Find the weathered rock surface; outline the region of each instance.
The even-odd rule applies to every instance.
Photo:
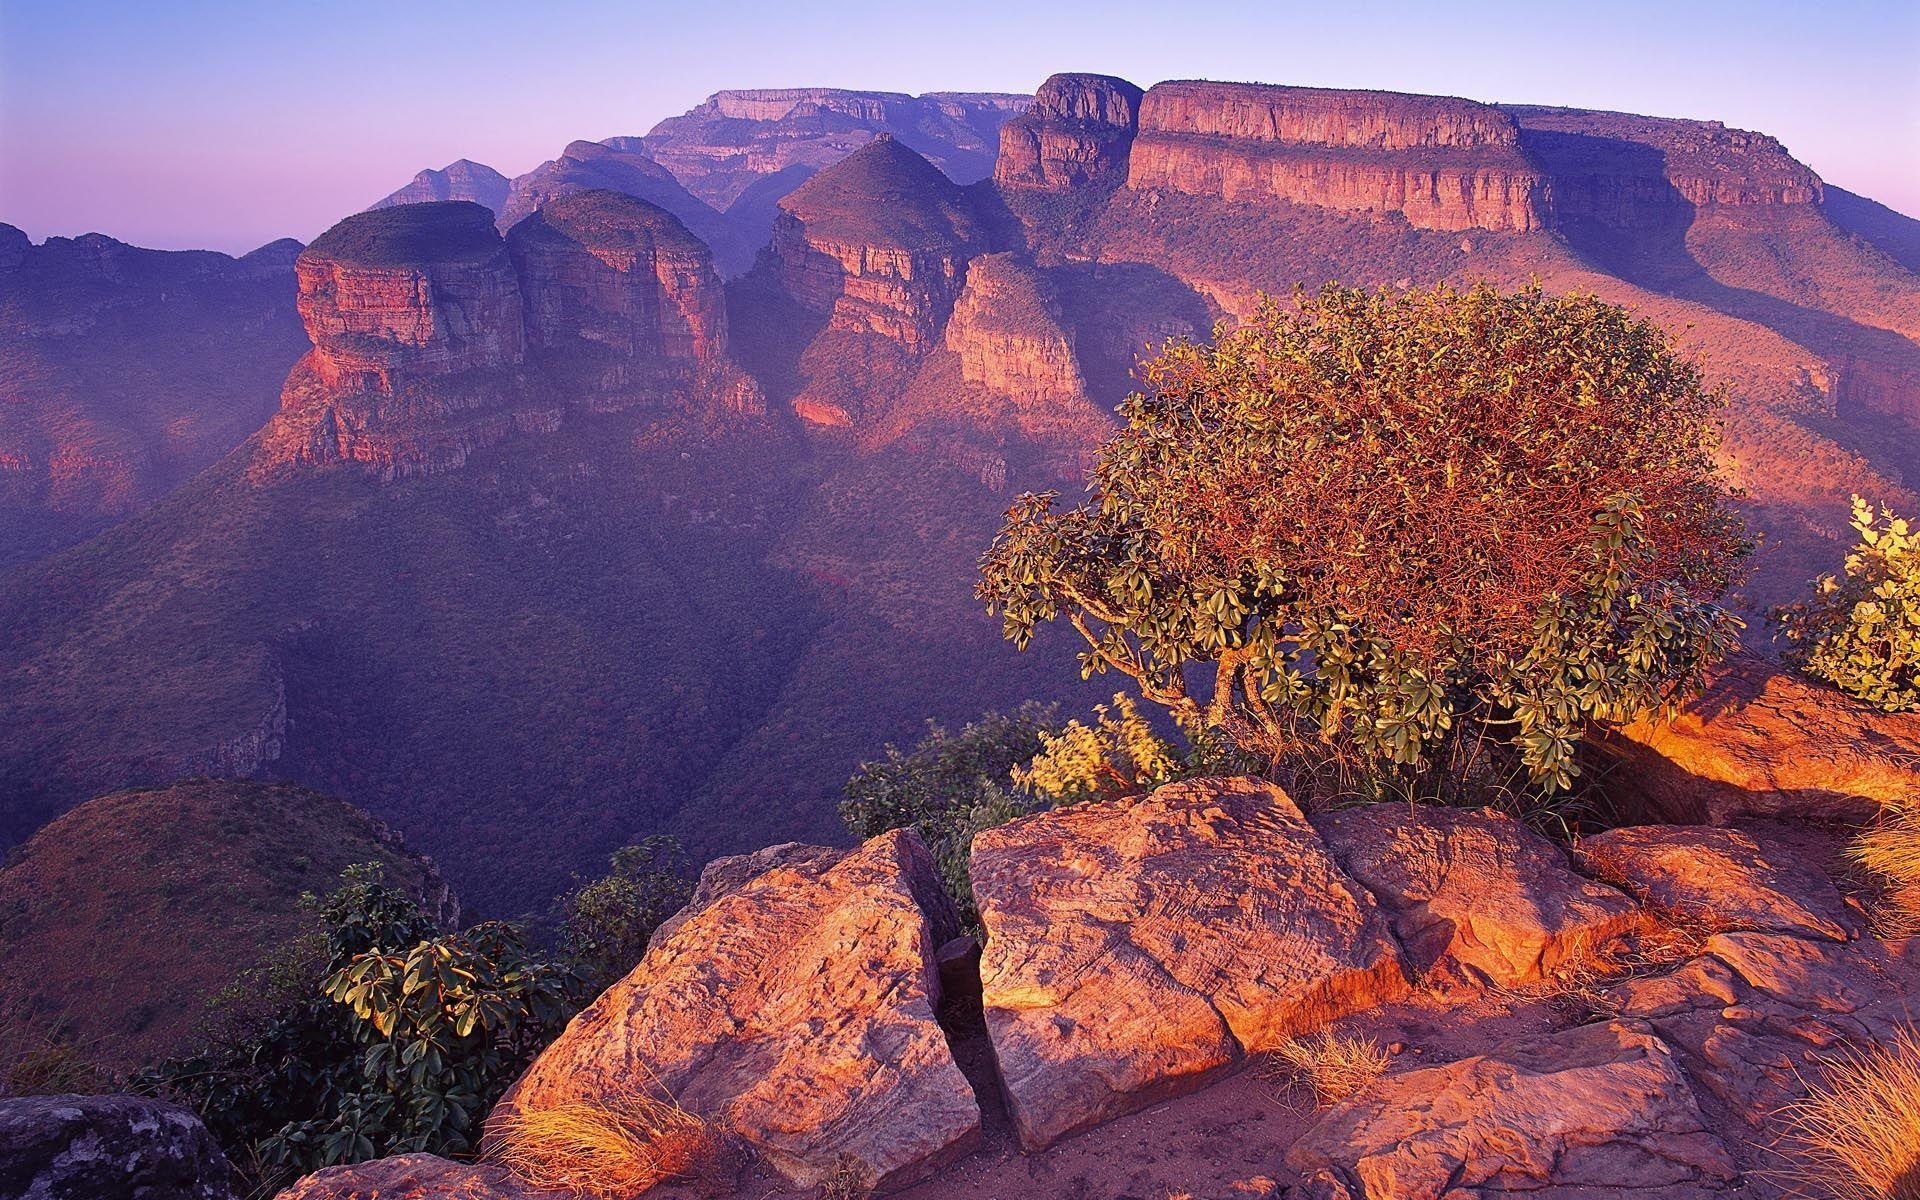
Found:
[[[502,1168],[488,1165],[456,1163],[432,1154],[415,1153],[324,1169],[303,1178],[278,1194],[276,1200],[530,1200],[555,1194],[535,1191]]]
[[[785,846],[767,868],[740,881],[737,862],[710,874],[705,906],[655,939],[641,965],[580,1015],[537,1060],[501,1103],[523,1111],[646,1088],[655,1079],[685,1108],[738,1134],[767,1162],[803,1187],[817,1184],[851,1161],[867,1187],[886,1187],[912,1180],[972,1148],[979,1136],[980,1115],[972,1090],[956,1064],[934,1014],[941,994],[934,953],[959,927],[932,860],[915,834],[896,830],[849,852],[816,855]]]
[[[1070,334],[1063,326],[1056,300],[1040,274],[1008,252],[981,256],[970,261],[965,285],[956,302],[944,333],[946,346],[959,355],[965,380],[1010,398],[1019,406],[1040,411],[1085,400],[1085,386]]]
[[[509,192],[509,179],[491,167],[462,158],[439,170],[421,170],[409,184],[397,190],[370,207],[381,208],[422,202],[463,200],[480,204],[497,214],[504,208]]]
[[[1690,1076],[1718,1096],[1755,1129],[1771,1128],[1781,1106],[1804,1096],[1806,1079],[1818,1077],[1819,1062],[1849,1047],[1885,1043],[1902,1026],[1910,1025],[1920,997],[1920,965],[1912,942],[1885,944],[1868,937],[1845,944],[1784,935],[1742,932],[1712,936],[1699,956],[1667,975],[1625,982],[1609,994],[1622,1016],[1645,1020],[1680,1051]]]
[[[1142,89],[1120,78],[1103,75],[1068,73],[1051,76],[1037,91],[1031,108],[1002,125],[993,181],[1003,189],[1060,192],[1087,188],[1112,189],[1126,180],[1129,149],[1138,126]]]
[[[28,1200],[230,1200],[229,1163],[200,1119],[184,1109],[157,1100],[125,1095],[0,1098],[0,1197]]]
[[[1305,1200],[1458,1200],[1519,1194],[1543,1197],[1630,1196],[1681,1198],[1719,1195],[1737,1186],[1738,1168],[1721,1139],[1709,1129],[1671,1049],[1642,1022],[1610,1022],[1525,1040],[1456,1063],[1387,1075],[1331,1111],[1287,1152],[1286,1161],[1304,1180],[1291,1194]]]
[[[1238,778],[1183,781],[1131,799],[1039,813],[977,836],[970,869],[987,941],[981,968],[986,1020],[1020,1140],[1031,1149],[1202,1084],[1244,1052],[1265,1050],[1333,1018],[1395,997],[1408,986],[1385,921],[1372,899],[1339,871],[1311,826],[1283,791],[1262,781]]]
[[[1498,812],[1386,803],[1316,815],[1312,821],[1343,870],[1370,890],[1389,914],[1410,966],[1433,982],[1474,988],[1532,983],[1583,960],[1590,952],[1634,925],[1638,907],[1623,893],[1575,874],[1560,848],[1511,817]]]
[[[487,208],[468,202],[442,202],[373,210],[341,221],[307,248],[296,263],[300,315],[315,346],[287,378],[281,410],[262,437],[269,461],[314,464],[346,461],[367,464],[391,476],[459,466],[473,449],[499,440],[514,428],[514,408],[528,403],[520,373],[526,351],[522,299],[515,272]]]
[[[1128,187],[1259,203],[1279,201],[1338,209],[1398,213],[1417,229],[1531,231],[1546,224],[1546,184],[1540,172],[1520,149],[1517,123],[1499,109],[1467,100],[1377,92],[1182,81],[1156,84],[1144,96],[1130,160]]]
[[[762,408],[757,386],[729,358],[725,296],[708,247],[670,213],[633,196],[604,189],[570,193],[551,201],[512,228],[506,240],[525,297],[529,332],[537,362],[567,385],[566,401],[604,411],[634,406],[757,412]]]
[[[1599,749],[1622,760],[1606,783],[1622,805],[1668,821],[1723,823],[1752,815],[1864,821],[1883,806],[1898,806],[1920,798],[1920,715],[1880,713],[1833,688],[1744,656],[1722,664],[1703,693],[1670,722],[1645,718],[1600,736]]]
[[[1835,886],[1819,867],[1786,850],[1763,845],[1754,834],[1741,830],[1692,826],[1640,826],[1611,830],[1583,840],[1578,849],[1584,865],[1598,877],[1628,889],[1651,907],[1717,931],[1743,930],[1786,933],[1845,941],[1857,928]]]

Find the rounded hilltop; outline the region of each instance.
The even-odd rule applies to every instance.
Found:
[[[469,201],[435,201],[370,210],[343,219],[318,237],[308,247],[305,255],[345,264],[374,267],[392,267],[431,263],[481,262],[498,252],[501,241],[494,224],[494,214],[482,205]]]
[[[661,208],[629,194],[606,189],[589,189],[553,199],[513,227],[508,235],[514,239],[559,237],[593,250],[644,250],[658,248],[701,254],[710,253],[706,243],[693,234],[677,217]]]
[[[965,192],[928,160],[884,132],[861,149],[815,175],[779,202],[782,209],[805,225],[811,239],[910,249],[949,245],[976,237],[979,225]]]

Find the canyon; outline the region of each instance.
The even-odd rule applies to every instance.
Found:
[[[1850,492],[1909,508],[1920,385],[1914,222],[1827,185],[1769,136],[1693,121],[1372,92],[1060,74],[1027,97],[792,90],[725,92],[642,136],[579,143],[500,190],[494,172],[459,162],[255,269],[282,292],[280,324],[240,325],[225,351],[280,376],[201,476],[93,519],[106,533],[57,555],[35,550],[0,582],[0,777],[10,789],[0,836],[11,843],[86,796],[203,771],[283,777],[344,795],[414,837],[482,905],[527,908],[624,839],[669,829],[704,857],[788,838],[836,839],[832,797],[852,766],[934,718],[953,723],[1027,697],[1088,703],[1062,640],[1016,655],[970,595],[974,560],[1015,492],[1075,486],[1141,359],[1168,338],[1195,337],[1298,285],[1405,286],[1476,280],[1598,293],[1666,326],[1731,395],[1722,461],[1763,544],[1741,603],[1756,614],[1837,561]],[[20,236],[6,241],[0,271],[52,252]],[[488,869],[529,824],[523,868]],[[276,342],[296,307],[311,348]]]

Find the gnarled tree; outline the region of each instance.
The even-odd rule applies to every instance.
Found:
[[[1064,618],[1084,637],[1083,672],[1120,671],[1189,730],[1281,761],[1359,764],[1366,779],[1429,773],[1454,783],[1504,757],[1548,791],[1566,787],[1577,772],[1574,749],[1586,725],[1678,701],[1737,639],[1740,623],[1717,604],[1747,548],[1712,463],[1721,400],[1659,329],[1597,299],[1481,286],[1392,293],[1328,287],[1287,307],[1273,301],[1210,344],[1174,342],[1144,368],[1145,389],[1122,406],[1125,428],[1101,448],[1084,503],[1062,511],[1054,494],[1021,496],[983,562],[979,593],[1022,647],[1041,623]]]

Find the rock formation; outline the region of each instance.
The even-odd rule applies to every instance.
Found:
[[[557,157],[512,180],[508,196],[499,211],[499,227],[506,231],[542,206],[564,195],[601,188],[634,196],[672,214],[712,249],[717,266],[727,275],[746,269],[759,242],[746,239],[738,228],[710,206],[687,191],[669,170],[653,160],[644,138],[618,137],[596,142],[582,140],[569,143]]]
[[[1494,812],[1384,803],[1334,811],[1312,818],[1338,864],[1384,905],[1412,970],[1429,986],[1449,984],[1471,990],[1529,984],[1581,965],[1592,952],[1635,925],[1638,909],[1623,893],[1574,874],[1562,850],[1511,817]]]
[[[1202,1085],[1246,1052],[1268,1050],[1335,1017],[1392,999],[1408,986],[1387,923],[1372,898],[1339,871],[1312,826],[1278,787],[1241,778],[1174,783],[1131,801],[1064,808],[1027,817],[975,837],[971,863],[973,887],[987,939],[980,972],[987,1025],[1020,1141],[1028,1150]]]
[[[1518,128],[1512,117],[1489,105],[1449,98],[1246,84],[1171,82],[1151,87],[1142,99],[1127,186],[1252,203],[1286,202],[1341,210],[1398,213],[1416,229],[1530,231],[1546,225],[1546,186],[1542,175],[1521,149]]]
[[[1011,253],[994,253],[974,258],[968,265],[965,287],[957,298],[944,332],[945,345],[959,356],[964,380],[1012,399],[1019,408],[1040,412],[1085,401],[1085,386],[1070,334],[1063,326],[1057,301],[1042,275]]]
[[[595,189],[553,199],[511,229],[506,244],[521,283],[534,359],[564,386],[566,400],[602,410],[634,406],[757,412],[762,408],[756,383],[739,371],[728,355],[725,300],[709,249],[670,214],[633,196]]]
[[[498,1166],[456,1163],[432,1154],[415,1153],[324,1169],[301,1179],[278,1195],[275,1200],[542,1200],[555,1194],[532,1189]]]
[[[1332,1110],[1287,1152],[1286,1163],[1304,1179],[1294,1194],[1305,1200],[1483,1200],[1511,1194],[1619,1196],[1663,1200],[1698,1200],[1737,1190],[1738,1168],[1722,1139],[1710,1130],[1672,1050],[1642,1022],[1610,1022],[1520,1041],[1460,1062],[1390,1075]]]
[[[1035,95],[1032,107],[1002,126],[993,179],[1002,190],[1032,189],[1056,192],[1110,189],[1126,181],[1129,149],[1138,126],[1142,89],[1117,77],[1085,74],[1056,74],[1045,81]]]
[[[536,399],[526,389],[523,301],[513,267],[487,208],[468,202],[442,202],[375,210],[341,221],[307,248],[297,263],[300,313],[315,347],[288,377],[280,412],[263,436],[269,461],[302,464],[357,462],[394,476],[459,467],[473,450],[500,440],[514,429],[516,412],[531,412]]]
[[[800,1186],[818,1185],[851,1162],[866,1188],[908,1183],[972,1148],[979,1138],[980,1115],[971,1087],[955,1062],[935,1014],[941,995],[934,950],[957,931],[958,921],[930,857],[915,834],[897,830],[844,853],[785,852],[748,865],[751,875],[726,862],[711,868],[695,907],[654,939],[642,964],[579,1016],[501,1101],[519,1112],[654,1087],[664,1088],[683,1108],[743,1137],[764,1160]]]
[[[1660,914],[1718,931],[1753,931],[1846,941],[1858,931],[1837,890],[1816,864],[1805,861],[1789,847],[1764,847],[1750,831],[1694,826],[1639,826],[1610,830],[1581,841],[1580,858],[1594,874],[1625,887]]]
[[[228,1164],[215,1140],[197,1117],[178,1106],[143,1097],[56,1095],[0,1098],[0,1197],[28,1200],[232,1200]]]
[[[1770,816],[1861,820],[1882,808],[1920,801],[1920,715],[1882,713],[1828,686],[1756,658],[1737,657],[1719,666],[1702,692],[1669,720],[1650,715],[1599,734],[1598,749],[1615,763],[1606,773],[1606,787],[1627,811],[1666,821],[1724,823],[1741,818]]]
[[[509,179],[491,167],[462,158],[439,170],[426,169],[419,172],[409,184],[397,190],[370,207],[381,208],[424,202],[463,200],[480,204],[496,214],[501,213],[508,199]]]

